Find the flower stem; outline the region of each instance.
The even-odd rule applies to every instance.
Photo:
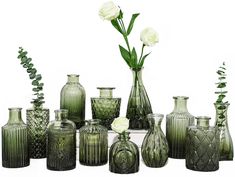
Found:
[[[143,44],[142,46],[141,55],[139,59],[139,62],[140,64],[143,56],[143,53],[145,45]]]
[[[131,52],[129,42],[127,36],[127,34],[126,29],[124,23],[122,19],[120,19],[118,20],[121,26],[123,33],[122,32],[125,41],[128,48],[129,54],[131,59]]]

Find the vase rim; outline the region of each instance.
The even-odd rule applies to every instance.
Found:
[[[79,77],[81,75],[75,74],[67,74],[68,77]]]
[[[215,101],[214,105],[225,105],[229,106],[231,104],[227,102],[228,103],[216,103]]]
[[[90,120],[85,120],[86,123],[91,124],[100,124],[101,120],[99,119],[88,119]]]
[[[212,118],[208,116],[198,116],[194,118],[198,120],[199,119],[210,120]]]
[[[21,111],[23,109],[20,107],[11,107],[7,109],[11,111],[12,110],[18,111]]]
[[[111,90],[115,89],[115,87],[114,87],[97,87],[97,89],[102,90],[106,90],[104,89]]]
[[[173,96],[173,99],[179,99],[186,100],[190,98],[187,96]]]

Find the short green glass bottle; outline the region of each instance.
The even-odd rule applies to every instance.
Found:
[[[166,116],[166,137],[168,142],[169,148],[169,154],[168,152],[169,157],[179,159],[184,159],[185,157],[185,148],[186,132],[186,128],[189,126],[194,125],[194,116],[191,115],[188,111],[187,107],[187,103],[188,97],[182,96],[173,97],[174,101],[175,99],[175,104],[173,112],[172,112]]]
[[[74,169],[76,166],[76,126],[73,122],[68,120],[68,110],[60,109],[62,110],[55,110],[55,121],[50,122],[48,126],[47,133],[48,136],[47,141],[47,167],[49,170],[62,171]]]
[[[153,168],[163,167],[166,163],[168,159],[168,145],[167,140],[164,134],[161,129],[161,123],[164,116],[163,114],[148,114],[147,117],[149,121],[150,127],[143,141],[141,149],[142,157],[145,164],[149,167],[155,167]]]
[[[9,108],[9,119],[7,124],[2,127],[2,166],[8,168],[16,168],[25,167],[29,165],[30,163],[28,147],[28,143],[27,128],[26,124],[23,121],[21,117],[21,112],[22,108]]]
[[[68,75],[68,80],[65,86],[62,88],[60,96],[60,109],[67,109],[69,112],[68,119],[72,121],[76,124],[76,128],[78,129],[84,125],[85,117],[85,104],[86,96],[85,91],[83,87],[79,82],[79,75],[71,74],[72,75]]]
[[[121,98],[113,98],[113,89],[116,89],[113,87],[98,87],[97,89],[101,90],[100,91],[100,97],[98,98],[91,98],[92,117],[94,119],[99,119],[101,120],[101,124],[110,130],[111,130],[111,124],[115,118],[119,117],[121,101]]]
[[[139,171],[139,152],[138,148],[136,144],[128,140],[130,139],[129,135],[129,132],[124,132],[120,134],[119,133],[118,141],[111,145],[113,146],[110,147],[109,156],[109,170],[114,173],[125,174],[135,173]]]
[[[79,133],[79,160],[81,164],[89,166],[98,166],[106,164],[108,160],[108,132],[107,128],[101,125],[100,124],[100,120],[96,119],[91,119],[93,120],[88,120],[86,125],[80,128]]]
[[[46,158],[46,132],[47,126],[49,122],[49,109],[43,108],[43,104],[37,105],[33,104],[33,106],[31,109],[27,109],[26,112],[26,117],[27,117],[26,121],[28,130],[29,146],[29,150],[30,158],[38,159],[41,158]]]
[[[197,117],[197,125],[195,126],[190,126],[187,128],[186,147],[186,167],[189,169],[197,171],[214,171],[219,169],[219,132],[217,127],[213,127],[209,126],[209,123],[210,117],[204,117],[206,116],[202,117]]]

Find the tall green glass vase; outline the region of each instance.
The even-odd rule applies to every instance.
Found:
[[[47,168],[51,170],[59,171],[70,170],[75,168],[76,166],[76,128],[75,124],[67,119],[68,117],[68,111],[66,110],[60,109],[62,110],[56,110],[55,112],[55,116],[56,116],[55,120],[51,122],[48,126],[47,132],[48,136],[47,141]]]
[[[133,83],[130,94],[128,102],[126,117],[130,120],[129,128],[132,129],[147,129],[149,128],[149,124],[146,115],[152,113],[152,110],[149,98],[143,84],[142,77],[142,70],[143,68],[139,69],[132,69],[133,79]]]
[[[129,140],[130,139],[129,134],[129,132],[124,132],[120,134],[119,133],[118,141],[111,145],[113,146],[110,147],[109,156],[109,170],[114,173],[125,174],[135,173],[139,171],[139,151],[137,145]]]
[[[76,124],[76,128],[78,129],[82,127],[85,123],[85,102],[86,96],[85,91],[83,87],[79,82],[79,75],[71,74],[72,75],[68,75],[68,79],[66,85],[62,88],[60,96],[60,109],[67,109],[69,112],[68,119],[72,121]]]
[[[29,165],[30,163],[29,155],[28,150],[28,144],[27,127],[25,123],[23,121],[21,117],[21,109],[23,108],[9,108],[9,118],[8,123],[4,126],[2,128],[2,166],[8,168],[14,168],[25,167]]]
[[[33,108],[29,109],[26,110],[27,122],[28,133],[29,143],[29,150],[30,158],[34,158],[37,159],[42,158],[46,158],[46,132],[47,126],[49,122],[49,109],[43,108],[43,104],[39,105],[37,105],[33,104]]]
[[[106,164],[108,160],[108,130],[104,126],[100,125],[100,120],[96,119],[86,121],[88,125],[85,125],[79,129],[79,160],[81,164],[89,166],[98,166]]]
[[[146,117],[148,117],[150,128],[147,133],[143,141],[141,149],[142,157],[145,164],[149,167],[155,167],[153,168],[163,167],[166,163],[168,159],[168,145],[167,140],[164,134],[161,129],[161,123],[164,116],[163,114],[150,114]]]
[[[216,114],[216,121],[215,125],[219,128],[220,136],[220,160],[233,160],[234,153],[233,150],[233,143],[229,130],[227,116],[227,112],[229,105],[229,103],[222,104],[216,103],[215,102]]]

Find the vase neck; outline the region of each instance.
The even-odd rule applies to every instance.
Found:
[[[22,108],[9,108],[9,117],[8,124],[15,124],[23,122],[22,121],[21,112]]]
[[[67,83],[71,84],[75,84],[79,83],[79,75],[73,74],[69,74],[71,75],[67,75],[68,77]]]
[[[148,114],[147,117],[149,124],[151,129],[156,129],[161,128],[161,123],[164,116],[163,114]]]
[[[202,116],[200,117],[196,117],[197,121],[197,127],[204,128],[204,129],[208,129],[210,125],[209,126],[209,121],[211,118],[206,116]]]
[[[101,90],[100,91],[100,98],[113,98],[113,89],[116,89],[112,87],[98,87],[97,89]]]
[[[100,125],[101,121],[98,119],[92,119],[85,121],[88,125]]]
[[[68,110],[64,109],[58,109],[60,110],[55,110],[55,119],[58,121],[60,121],[68,119]]]
[[[132,69],[133,80],[133,84],[134,86],[139,85],[143,85],[142,76],[142,68],[140,69]]]
[[[176,96],[178,97],[173,97],[175,101],[174,112],[188,112],[187,105],[187,101],[188,97],[182,96]]]
[[[118,139],[123,142],[129,141],[130,137],[129,134],[131,133],[127,132],[122,132],[124,133],[120,133]]]

